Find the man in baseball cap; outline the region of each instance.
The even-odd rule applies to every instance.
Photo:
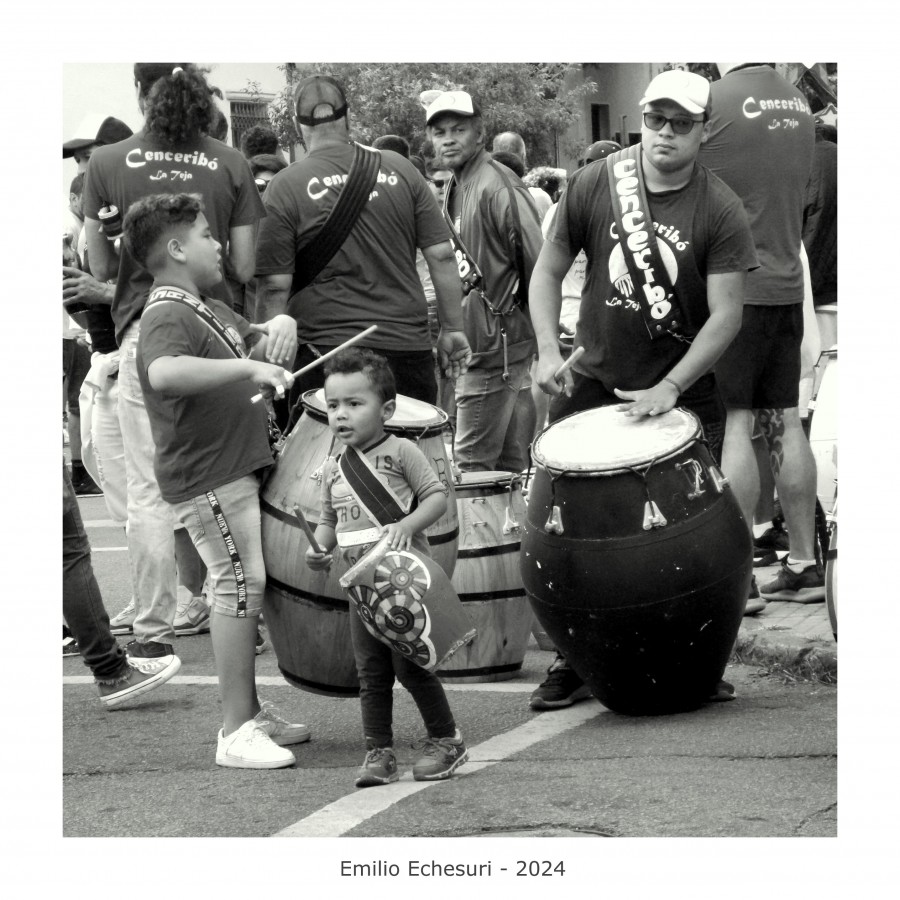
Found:
[[[111,116],[105,117],[95,114],[91,114],[82,120],[73,138],[63,144],[63,158],[74,158],[78,166],[79,173],[85,171],[93,149],[99,145],[113,144],[132,136],[133,132],[129,126],[119,119]]]
[[[604,159],[612,153],[616,152],[622,149],[621,145],[614,141],[608,140],[600,140],[595,142],[588,147],[578,165],[579,168],[592,162]]]

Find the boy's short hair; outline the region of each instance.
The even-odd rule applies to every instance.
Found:
[[[525,175],[525,169],[523,161],[518,155],[508,151],[495,151],[490,154],[493,159],[511,169],[515,174],[521,178]]]
[[[85,172],[79,172],[73,179],[70,185],[70,193],[80,197],[82,195],[85,178]]]
[[[393,373],[386,359],[372,350],[354,347],[350,347],[338,353],[325,364],[324,371],[325,379],[334,374],[352,374],[358,372],[363,373],[383,403],[396,398],[396,385]]]
[[[260,154],[277,154],[279,147],[278,136],[272,128],[264,125],[255,125],[242,134],[240,142],[240,150],[247,159]]]
[[[138,263],[149,269],[148,260],[154,249],[162,239],[167,238],[174,232],[191,226],[204,209],[201,195],[194,193],[149,195],[135,202],[128,209],[123,221],[123,237],[127,250]]]

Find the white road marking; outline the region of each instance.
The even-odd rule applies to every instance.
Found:
[[[124,529],[124,524],[110,519],[99,519],[97,520],[84,520],[83,525],[87,528],[110,528],[114,527]]]
[[[489,692],[494,693],[529,693],[537,687],[537,683],[509,682],[501,683],[483,683],[459,685],[444,684],[445,691]],[[169,680],[168,684],[173,684],[205,686],[217,686],[218,680],[216,676],[188,675],[186,676],[176,676]],[[283,678],[279,676],[256,676],[256,685],[276,687],[292,686]],[[79,676],[63,676],[62,681],[64,685],[73,685],[94,684],[93,676],[77,675]],[[394,690],[403,691],[402,685],[397,684]]]
[[[101,547],[91,546],[91,553],[102,552],[123,552],[128,550],[127,546],[117,547]]]
[[[408,771],[395,783],[374,788],[354,791],[293,824],[275,833],[272,837],[340,837],[373,816],[386,810],[399,801],[439,782],[417,782],[412,779],[412,774]],[[469,749],[470,761],[462,766],[453,777],[465,778],[535,744],[583,724],[606,710],[600,704],[587,703],[555,711],[550,715],[544,714],[510,731],[492,738]]]

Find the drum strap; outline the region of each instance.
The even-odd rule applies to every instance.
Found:
[[[394,523],[405,517],[409,511],[391,489],[379,478],[375,469],[367,458],[354,447],[346,446],[338,460],[338,466],[346,484],[370,520],[381,526]]]
[[[641,145],[637,144],[612,154],[607,159],[610,199],[620,244],[631,281],[631,293],[637,295],[640,310],[651,341],[668,335],[689,344],[694,338],[684,335],[684,321],[677,295],[661,256],[653,225],[646,193],[641,158]]]

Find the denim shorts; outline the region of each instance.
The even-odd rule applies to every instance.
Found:
[[[797,303],[777,306],[744,305],[741,329],[732,343],[721,356],[715,367],[716,377],[725,406],[740,409],[788,409],[798,406],[801,365],[800,351],[803,335],[803,304]]]
[[[259,480],[253,473],[183,502],[172,504],[177,520],[184,525],[207,568],[211,594],[206,601],[219,613],[235,617],[255,617],[261,613],[266,578],[261,539],[261,519],[259,501]]]

